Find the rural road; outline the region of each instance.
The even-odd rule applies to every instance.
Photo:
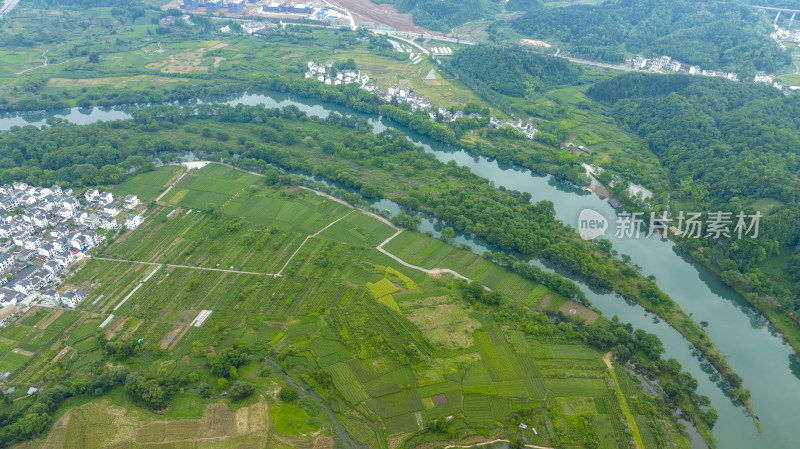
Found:
[[[0,8],[0,20],[13,10],[14,7],[18,4],[19,0],[6,0],[2,7],[1,5]]]
[[[275,276],[271,273],[267,273],[246,271],[214,268],[190,266],[185,265],[165,264],[150,262],[130,260],[99,257],[93,257],[93,259],[108,261],[123,262],[139,264],[156,265],[165,265],[166,267],[191,269],[211,271],[226,272],[240,274],[249,274],[256,275]]]
[[[376,247],[377,250],[391,258],[402,265],[416,270],[424,272],[430,275],[439,275],[443,273],[449,273],[453,275],[457,278],[463,279],[470,282],[472,280],[452,270],[448,269],[435,268],[431,269],[426,269],[422,267],[411,264],[392,254],[382,247],[387,244],[404,231],[402,229],[398,229],[393,235],[389,237]]]
[[[354,210],[351,211],[334,221],[330,223],[316,233],[312,235],[307,236],[304,240],[279,271],[278,273],[274,275],[275,277],[280,276],[295,256],[309,239],[317,236],[330,227],[336,223],[340,221],[350,215]]]
[[[193,162],[186,162],[179,164],[164,164],[167,165],[181,165],[186,167],[186,169],[182,175],[177,179],[163,192],[154,201],[158,202],[178,183],[194,168],[201,168],[209,163],[205,161],[195,161]]]
[[[375,29],[377,30],[372,30],[373,33],[378,34],[384,34],[391,37],[404,42],[415,47],[424,53],[425,55],[430,56],[430,52],[426,49],[420,45],[410,40],[400,37],[396,34],[389,31],[383,30],[379,30]]]
[[[496,439],[494,440],[488,441],[471,445],[448,445],[443,449],[457,449],[455,448],[464,449],[475,448],[483,446],[490,445],[500,442],[510,443],[510,441],[506,439]],[[526,444],[522,447],[538,449],[553,449],[553,448]]]
[[[325,0],[323,0],[324,4],[328,7],[337,11],[343,12],[346,16],[345,17],[350,23],[351,28],[353,31],[357,30],[357,26],[355,22],[353,14],[348,10],[339,6],[333,4]]]

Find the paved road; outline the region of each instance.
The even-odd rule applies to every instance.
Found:
[[[1,19],[6,15],[11,12],[16,5],[18,4],[19,0],[6,0],[2,7],[1,5],[0,8],[0,19]]]
[[[410,40],[403,38],[399,36],[395,33],[390,31],[382,30],[378,30],[376,29],[371,31],[376,34],[384,34],[390,36],[395,39],[402,41],[417,48],[425,54],[429,56],[430,52],[426,49],[420,45]]]

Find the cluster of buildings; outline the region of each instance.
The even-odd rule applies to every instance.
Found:
[[[314,19],[321,21],[335,21],[344,18],[342,14],[335,10],[327,8],[322,8],[314,15]]]
[[[670,56],[663,56],[656,58],[648,59],[638,56],[631,60],[633,67],[640,69],[649,69],[653,71],[662,72],[678,72],[687,73],[690,75],[696,75],[712,77],[722,77],[734,81],[739,81],[739,76],[735,73],[731,72],[711,71],[702,69],[698,66],[687,66],[678,61],[673,60]],[[775,76],[767,74],[757,74],[752,81],[755,83],[760,83],[769,84],[778,89],[783,91],[792,90],[800,90],[800,86],[787,86],[779,82],[775,81]],[[800,31],[795,32],[800,40]],[[789,32],[785,30],[784,34]]]
[[[87,296],[85,291],[81,290],[72,290],[66,291],[62,294],[59,294],[55,289],[48,289],[41,294],[40,296],[42,303],[50,305],[56,305],[61,304],[66,307],[74,308],[82,302]]]
[[[771,34],[771,37],[779,42],[784,41],[792,42],[800,44],[800,30],[790,30],[781,28],[776,25],[774,26],[775,32]],[[785,46],[781,44],[783,47],[785,50]]]
[[[722,77],[734,81],[739,81],[738,74],[731,72],[710,71],[702,69],[698,66],[690,66],[675,60],[668,56],[662,56],[657,58],[647,59],[637,55],[631,62],[634,68],[643,69],[649,68],[653,71],[664,72],[678,72],[687,73],[691,75],[699,75],[711,77]]]
[[[358,83],[363,89],[369,84],[369,76],[365,74],[362,75],[352,70],[345,70],[336,72],[332,62],[328,62],[324,65],[319,65],[313,61],[309,61],[307,66],[308,68],[305,74],[305,78],[315,78],[321,82],[328,85],[334,85]]]
[[[117,202],[112,193],[87,190],[83,204],[74,196],[72,189],[62,190],[60,186],[44,187],[33,187],[19,181],[11,185],[0,185],[0,308],[15,305],[30,295],[43,289],[56,279],[76,260],[76,256],[103,240],[99,230],[114,230],[122,226],[116,217],[141,205],[139,199],[132,194]],[[141,216],[128,213],[123,223],[132,229],[141,223]],[[61,301],[67,308],[80,299],[80,294],[76,293]]]
[[[537,130],[530,124],[526,122],[510,120],[504,122],[492,116],[489,121],[489,125],[495,128],[511,127],[521,133],[525,134],[527,140],[533,140]],[[476,116],[480,119],[480,114],[471,114],[470,117]]]
[[[761,83],[771,85],[775,88],[784,91],[796,91],[800,90],[800,86],[788,86],[780,82],[775,80],[775,76],[767,74],[757,74],[754,78],[754,83]]]
[[[255,36],[266,36],[272,31],[277,29],[278,25],[275,23],[268,21],[263,22],[249,22],[241,24],[242,30],[244,34]]]
[[[243,11],[245,7],[245,0],[236,0],[227,2],[223,2],[223,0],[183,0],[183,3],[180,8],[188,11],[192,11],[197,9],[203,7],[207,13],[219,12],[222,8],[226,8],[229,13],[239,13]]]
[[[266,12],[282,12],[300,14],[310,14],[314,12],[314,2],[308,2],[301,3],[291,2],[268,2],[263,5],[262,9]]]
[[[332,62],[328,62],[324,65],[320,65],[313,61],[309,61],[307,70],[304,78],[313,78],[325,84],[332,85],[350,84],[357,83],[361,88],[379,96],[389,103],[395,100],[402,103],[409,103],[411,113],[421,110],[427,111],[430,120],[437,120],[437,115],[443,122],[452,122],[462,117],[477,119],[483,118],[480,114],[474,113],[467,115],[461,110],[452,112],[443,107],[434,107],[427,98],[417,95],[414,91],[407,87],[400,88],[398,85],[394,85],[385,90],[379,88],[371,82],[369,74],[349,70],[345,70],[334,74],[334,67]],[[511,121],[503,122],[490,116],[489,125],[496,128],[510,126],[525,134],[528,140],[533,140],[536,130],[530,124],[520,121]]]

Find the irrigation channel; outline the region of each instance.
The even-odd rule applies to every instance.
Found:
[[[670,242],[654,238],[615,239],[614,227],[616,212],[604,199],[548,177],[481,157],[474,157],[459,149],[433,141],[389,120],[360,115],[369,119],[376,133],[388,128],[397,128],[442,162],[455,161],[458,165],[469,167],[472,172],[493,181],[496,186],[530,193],[534,201],[549,200],[554,203],[557,218],[576,228],[580,210],[590,208],[602,214],[611,224],[606,236],[620,254],[630,254],[632,262],[642,267],[642,273],[655,275],[660,288],[672,297],[697,322],[708,321],[707,332],[752,393],[751,403],[760,419],[761,435],[744,408],[730,396],[728,387],[716,372],[678,332],[642,308],[627,302],[614,293],[598,291],[570,276],[582,289],[590,301],[607,317],[618,316],[620,320],[657,335],[664,344],[665,356],[677,359],[699,382],[697,392],[708,396],[720,415],[713,432],[720,449],[753,448],[777,449],[798,447],[796,429],[800,417],[800,362],[778,333],[759,312],[706,268],[694,262]],[[116,120],[130,117],[128,107],[81,109],[0,116],[0,130],[7,130],[13,126],[45,124],[48,117],[56,116],[77,124],[85,124],[100,120]],[[325,117],[331,112],[354,114],[351,110],[313,100],[281,94],[247,94],[213,101],[231,104],[255,105],[262,103],[269,107],[296,106],[308,114]],[[455,242],[469,244],[479,255],[492,246],[468,235],[458,234]],[[420,231],[432,231],[436,236],[444,225],[427,217]],[[380,200],[372,205],[396,213],[400,208],[389,200]],[[689,427],[693,448],[705,448],[703,440]],[[555,271],[533,259],[532,262],[549,271]]]

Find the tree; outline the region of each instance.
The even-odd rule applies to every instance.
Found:
[[[228,385],[229,382],[227,378],[221,377],[217,379],[217,387],[220,391],[221,390],[225,389]]]
[[[297,400],[299,396],[297,391],[290,387],[283,387],[280,391],[278,395],[279,399],[283,402],[289,403]]]
[[[455,237],[455,230],[451,227],[446,227],[442,230],[441,235],[441,240],[448,243],[454,239]]]
[[[207,383],[203,382],[198,386],[198,393],[201,397],[206,398],[210,396],[211,388]]]
[[[469,283],[465,291],[465,298],[469,301],[480,301],[483,297],[485,293],[485,289],[483,284],[476,280]]]
[[[709,407],[709,409],[703,412],[701,412],[701,416],[704,422],[712,429],[718,418],[718,413],[713,407]]]
[[[416,215],[408,214],[405,210],[401,210],[392,218],[392,222],[396,225],[407,229],[413,231],[417,231],[422,221],[420,217]]]
[[[252,395],[255,389],[253,385],[247,382],[241,381],[237,381],[231,385],[229,392],[231,397],[235,400],[239,400],[243,399]]]

